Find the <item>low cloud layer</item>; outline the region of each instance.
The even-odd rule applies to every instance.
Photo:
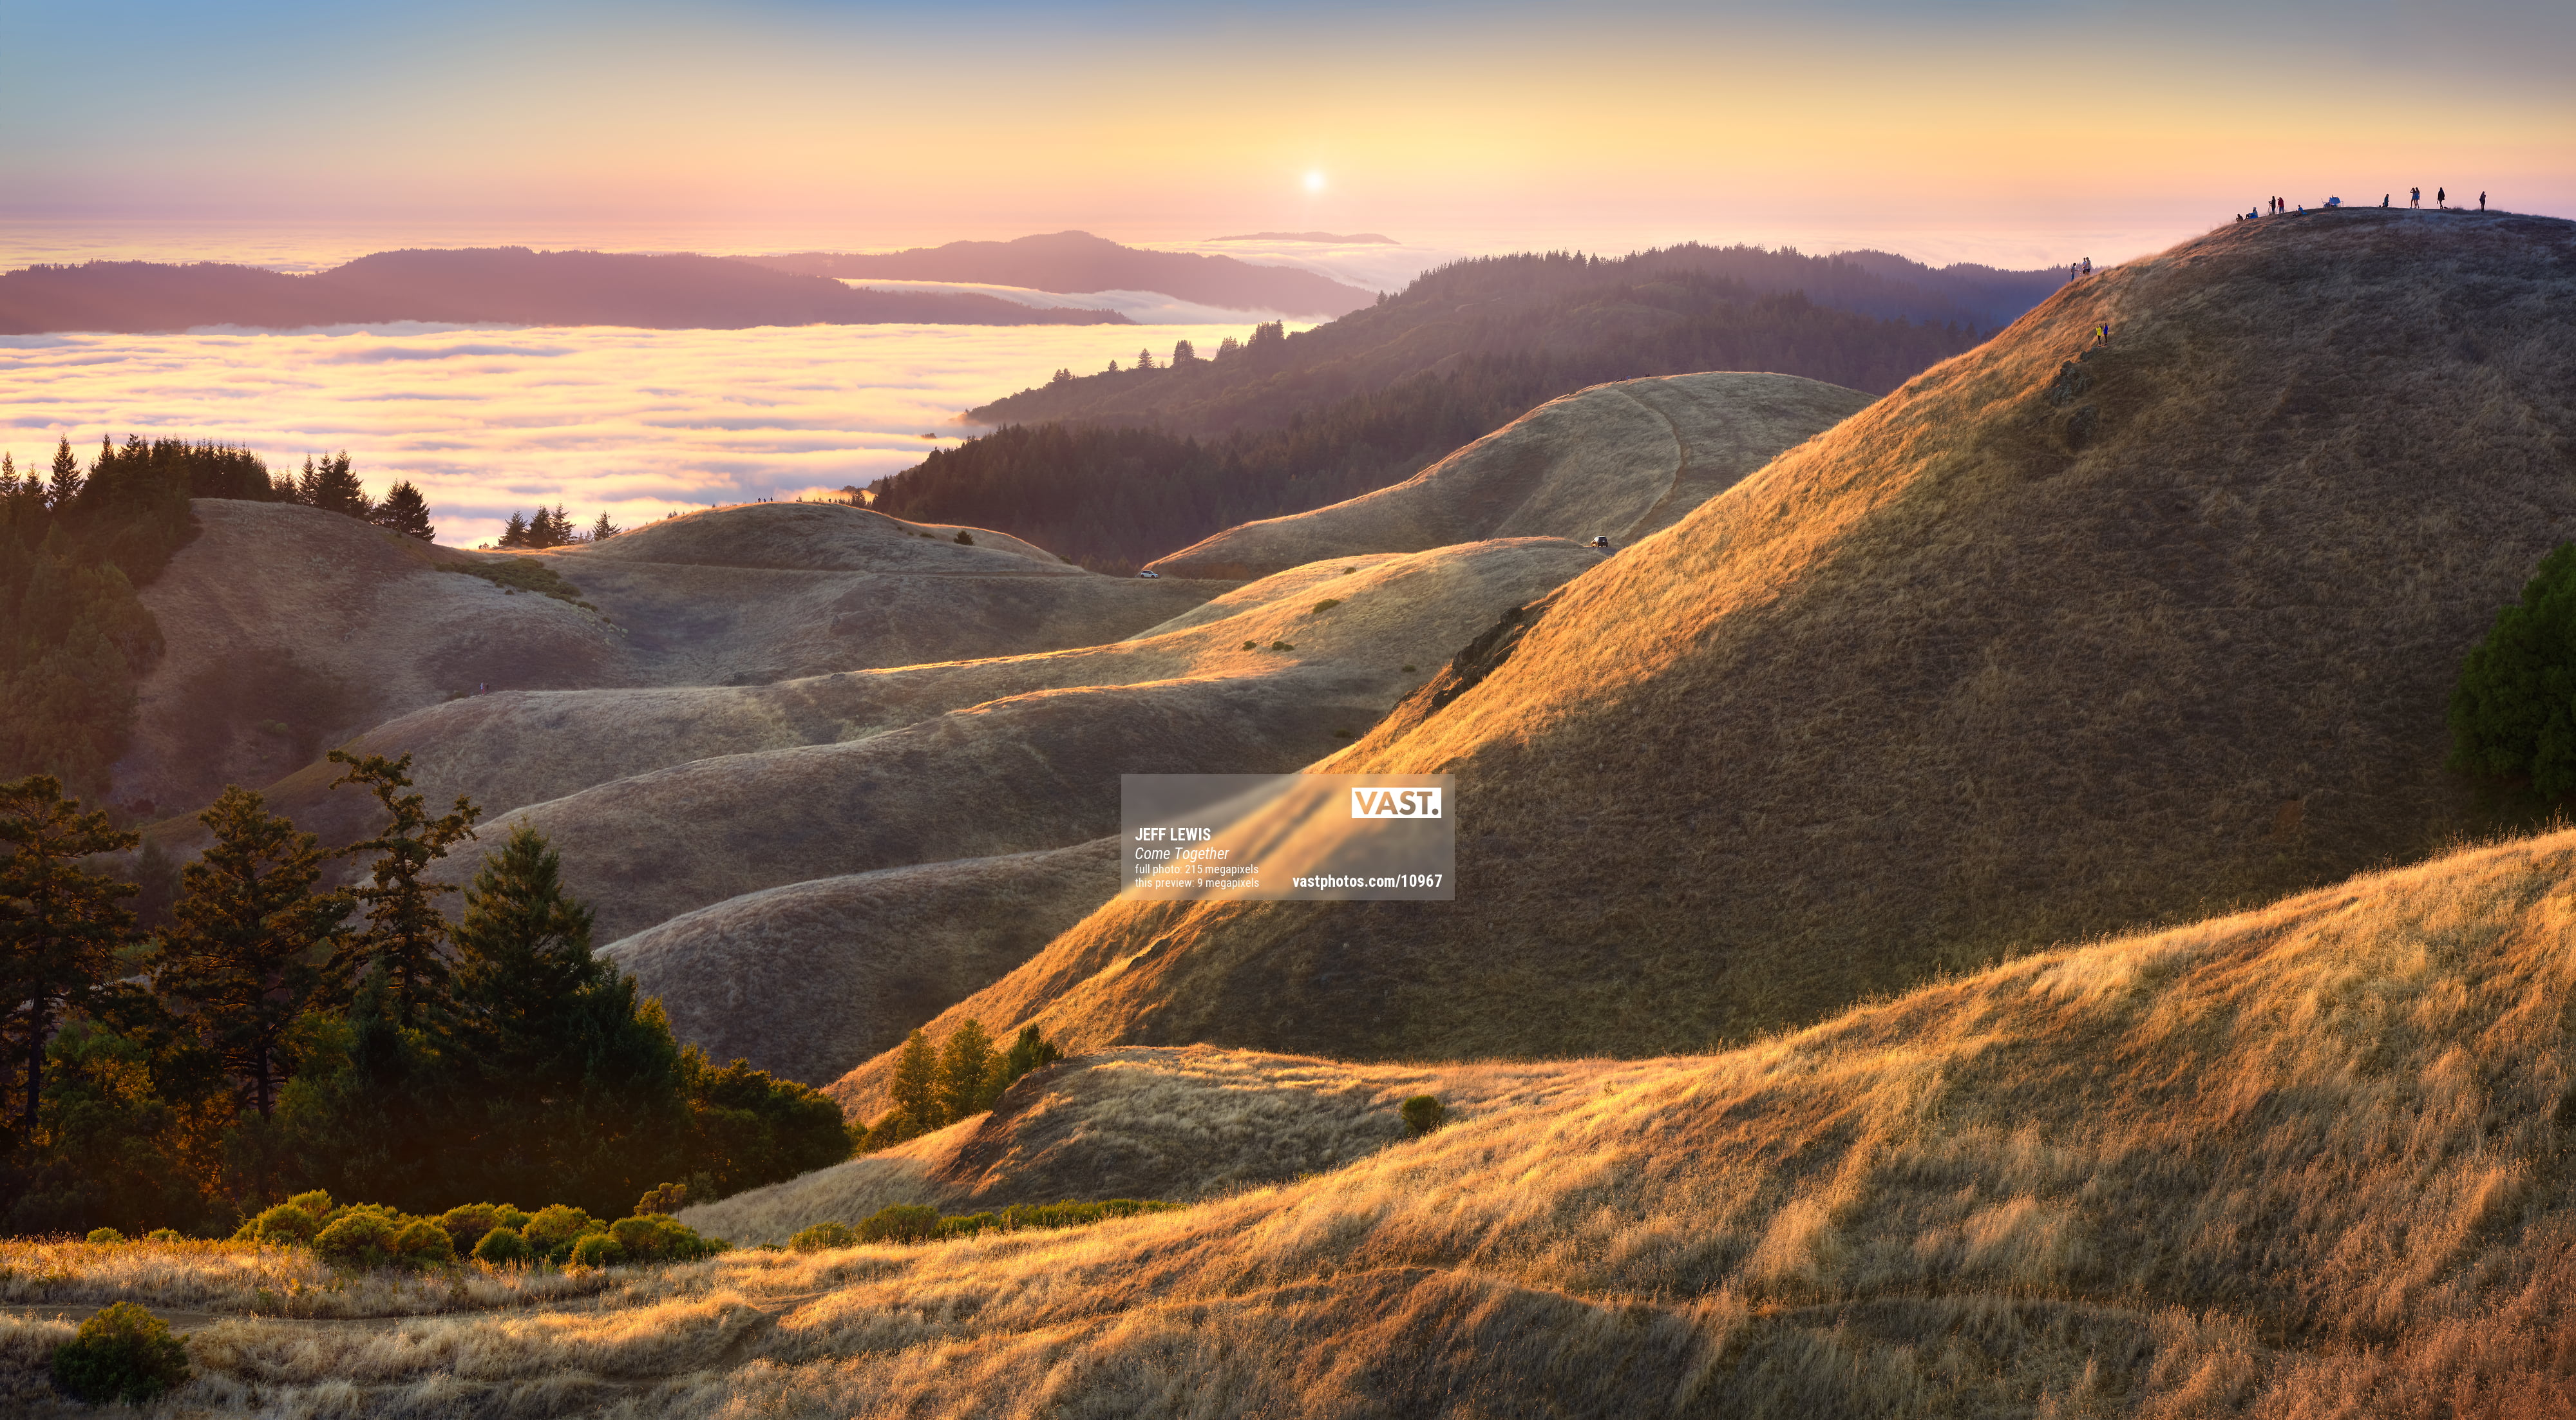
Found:
[[[954,422],[960,410],[1044,381],[1059,366],[1087,374],[1150,347],[1161,361],[1180,338],[1209,353],[1223,337],[1248,335],[1248,320],[1220,324],[1123,327],[822,326],[668,331],[605,327],[527,329],[403,324],[282,332],[213,329],[168,336],[86,334],[0,337],[0,378],[12,395],[0,412],[0,444],[24,468],[43,465],[65,435],[87,462],[103,434],[177,435],[246,445],[286,471],[309,454],[348,449],[371,493],[407,477],[425,491],[443,542],[470,546],[497,536],[509,512],[562,502],[585,525],[603,509],[628,526],[687,508],[836,490],[897,471],[970,432]]]

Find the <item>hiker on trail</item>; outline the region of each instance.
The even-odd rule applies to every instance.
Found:
[[[2095,338],[2094,345],[2099,346],[2108,346],[2108,323],[2100,323],[2094,328]]]
[[[2410,188],[2410,207],[2420,207],[2420,187]]]
[[[2093,268],[2089,256],[2082,259],[2082,266],[2083,274],[2089,276],[2092,272]]]
[[[2437,188],[2437,209],[2443,207],[2446,202],[2446,189]]]
[[[2077,264],[2070,261],[2068,281],[2070,284],[2076,280],[2079,274],[2079,270]]]
[[[2482,213],[2486,210],[2487,194],[2483,191],[2479,194],[2478,203],[2478,210]]]
[[[2391,194],[2384,194],[2382,205],[2384,209],[2391,206]]]

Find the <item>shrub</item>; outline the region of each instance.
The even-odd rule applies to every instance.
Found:
[[[439,1222],[425,1218],[414,1218],[404,1223],[393,1235],[390,1245],[400,1265],[423,1270],[454,1265],[458,1254],[450,1234]]]
[[[124,1243],[128,1240],[120,1231],[112,1227],[102,1227],[89,1231],[84,1240],[91,1244],[103,1245]]]
[[[858,1240],[868,1242],[890,1241],[911,1242],[927,1240],[937,1234],[942,1217],[935,1208],[921,1205],[890,1205],[861,1223],[858,1228]]]
[[[602,1267],[612,1265],[624,1260],[624,1250],[614,1236],[604,1233],[593,1233],[578,1238],[572,1246],[569,1258],[571,1265],[586,1267]]]
[[[160,1228],[145,1234],[145,1240],[158,1243],[174,1243],[184,1241],[184,1235],[172,1228]]]
[[[959,1239],[971,1237],[983,1231],[999,1230],[1004,1226],[1000,1217],[992,1212],[987,1211],[969,1215],[943,1217],[937,1235],[944,1239]]]
[[[1400,668],[1405,672],[1417,672],[1418,668],[1414,663],[1406,663]]]
[[[499,1226],[486,1233],[473,1248],[472,1254],[476,1260],[498,1266],[518,1265],[528,1262],[532,1251],[518,1229],[506,1226]]]
[[[74,1339],[55,1349],[51,1367],[53,1380],[64,1392],[89,1403],[146,1402],[186,1382],[191,1372],[183,1340],[173,1335],[166,1323],[137,1304],[122,1302],[109,1306],[82,1323]]]
[[[335,1266],[352,1270],[369,1270],[400,1265],[395,1240],[401,1228],[393,1218],[373,1209],[351,1209],[322,1230],[313,1241],[314,1250],[323,1260]]]
[[[1274,640],[1268,648],[1273,651],[1293,651],[1295,646],[1282,640]]]
[[[1250,651],[1259,649],[1259,643],[1255,640],[1246,640],[1242,646],[1243,650]]]
[[[707,1238],[665,1214],[653,1214],[620,1220],[610,1226],[610,1232],[629,1260],[678,1262],[698,1260],[722,1250],[722,1244]]]
[[[606,1226],[582,1209],[557,1203],[541,1210],[520,1229],[532,1251],[548,1261],[561,1262],[568,1257],[575,1243],[582,1237],[607,1232]]]
[[[437,1222],[449,1235],[453,1249],[460,1254],[471,1253],[485,1236],[499,1227],[524,1225],[526,1215],[506,1204],[478,1203],[457,1206],[440,1215]],[[506,1220],[515,1216],[516,1223]]]
[[[797,1252],[811,1252],[852,1246],[861,1240],[860,1235],[845,1223],[828,1221],[810,1226],[793,1235],[789,1241],[790,1248]]]
[[[2452,699],[2448,717],[2453,739],[2452,766],[2475,773],[2500,777],[2527,777],[2534,793],[2551,801],[2576,790],[2576,544],[2565,544],[2546,555],[2518,604],[2501,608],[2486,638],[2467,655]]]
[[[1425,1094],[1403,1100],[1400,1110],[1405,1123],[1413,1135],[1418,1137],[1437,1130],[1445,1123],[1445,1108],[1436,1096]]]
[[[683,1183],[664,1183],[649,1191],[639,1199],[634,1209],[634,1216],[644,1216],[675,1213],[687,1204],[689,1196],[688,1184]]]
[[[235,1235],[235,1240],[263,1241],[272,1243],[310,1245],[324,1228],[321,1216],[290,1201],[265,1210],[249,1221]]]
[[[326,1190],[317,1189],[291,1196],[286,1202],[286,1206],[297,1208],[309,1213],[318,1220],[328,1221],[337,1208],[331,1194]]]
[[[954,541],[961,545],[974,545],[974,541],[968,533],[962,529],[956,533]]]
[[[1320,614],[1343,604],[1341,599],[1335,598],[1327,598],[1316,603],[1312,609],[1312,614]]]

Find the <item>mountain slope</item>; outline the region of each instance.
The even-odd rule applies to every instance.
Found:
[[[1152,251],[1128,247],[1083,232],[1071,231],[1004,241],[958,241],[938,247],[869,254],[815,253],[741,258],[747,262],[785,272],[831,277],[995,283],[1064,294],[1117,290],[1157,292],[1185,301],[1237,310],[1329,319],[1369,305],[1375,293],[1306,271],[1257,264],[1226,256]]]
[[[1869,395],[1786,375],[1714,373],[1603,384],[1550,402],[1399,484],[1303,514],[1239,525],[1149,564],[1166,575],[1244,578],[1334,555],[1407,551],[1498,536],[1610,536],[1617,547],[1664,528],[1782,452],[1868,405]]]
[[[1457,774],[1460,891],[1454,904],[1114,904],[950,1016],[1002,1028],[1033,1016],[1080,1045],[1201,1041],[1348,1055],[1634,1053],[1735,1039],[2003,953],[2185,915],[2431,850],[2469,811],[2463,787],[2443,771],[2446,705],[2460,659],[2547,549],[2576,532],[2576,223],[2518,217],[2350,211],[2232,226],[2065,290],[1987,346],[1933,370],[1516,618],[1327,769]],[[1165,945],[1144,968],[1110,972],[1151,942]]]

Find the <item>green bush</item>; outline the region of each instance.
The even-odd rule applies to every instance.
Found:
[[[507,1204],[487,1203],[458,1205],[440,1215],[436,1222],[448,1233],[453,1249],[460,1254],[470,1254],[484,1237],[496,1228],[523,1226],[528,1216]]]
[[[173,1243],[184,1241],[184,1235],[172,1228],[160,1228],[145,1234],[145,1240],[158,1243]]]
[[[954,542],[961,545],[974,545],[974,541],[968,533],[961,529],[955,536]]]
[[[149,1401],[186,1382],[191,1372],[183,1340],[173,1335],[166,1323],[138,1305],[121,1301],[84,1320],[74,1339],[55,1349],[50,1370],[56,1386],[78,1399],[92,1403]]]
[[[689,1197],[688,1184],[675,1182],[658,1185],[640,1198],[633,1211],[635,1216],[645,1216],[674,1213],[687,1204]]]
[[[392,1250],[401,1265],[422,1270],[447,1267],[454,1264],[458,1255],[450,1233],[437,1221],[425,1218],[411,1218],[392,1235]]]
[[[665,1214],[653,1214],[620,1220],[610,1226],[610,1232],[630,1261],[679,1262],[698,1260],[722,1250],[722,1244],[707,1238]]]
[[[858,1240],[866,1242],[896,1241],[913,1242],[926,1240],[936,1235],[942,1218],[936,1208],[920,1205],[890,1205],[864,1221],[858,1226]]]
[[[625,1260],[624,1250],[614,1236],[604,1233],[596,1233],[579,1237],[572,1246],[569,1258],[571,1265],[586,1267],[602,1267],[615,1264]]]
[[[501,1226],[488,1231],[475,1245],[471,1253],[476,1260],[498,1266],[517,1265],[526,1263],[531,1255],[531,1250],[520,1232],[513,1227]]]
[[[1445,1108],[1436,1096],[1426,1094],[1408,1098],[1401,1103],[1400,1110],[1404,1121],[1411,1133],[1416,1136],[1425,1135],[1438,1129],[1445,1123]]]
[[[323,1217],[290,1201],[271,1207],[244,1224],[235,1235],[235,1240],[248,1240],[284,1244],[310,1245],[323,1229]]]
[[[317,1189],[291,1196],[284,1205],[303,1210],[318,1219],[327,1222],[338,1209],[330,1193],[326,1190]]]
[[[1340,598],[1327,598],[1316,603],[1312,609],[1312,614],[1320,614],[1343,604]]]
[[[2576,790],[2576,544],[2565,544],[2546,555],[2518,604],[2501,608],[2486,638],[2467,655],[2449,708],[2453,767],[2488,776],[2524,779],[2541,799],[2556,800]]]
[[[580,1208],[556,1203],[543,1208],[520,1229],[532,1252],[551,1262],[561,1262],[570,1256],[574,1244],[582,1237],[607,1232],[607,1226]]]
[[[103,1245],[124,1243],[128,1240],[120,1231],[112,1227],[102,1227],[90,1231],[85,1238],[87,1243]]]
[[[401,1265],[395,1242],[401,1227],[393,1217],[370,1208],[350,1209],[322,1230],[313,1241],[314,1251],[325,1261],[337,1267],[352,1270],[370,1270]]]
[[[846,1224],[833,1220],[813,1225],[796,1233],[789,1241],[789,1247],[796,1252],[812,1252],[853,1246],[861,1240],[859,1234]]]

